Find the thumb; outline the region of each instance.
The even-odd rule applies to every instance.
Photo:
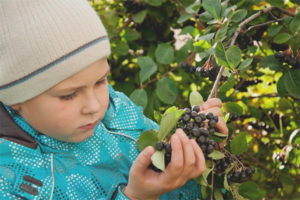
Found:
[[[152,146],[148,146],[139,154],[133,165],[131,170],[132,170],[133,173],[144,173],[144,172],[148,167],[151,163],[151,157],[155,152],[154,148]]]

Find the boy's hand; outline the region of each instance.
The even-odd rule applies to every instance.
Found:
[[[216,98],[210,98],[212,99],[208,99],[200,108],[200,112],[204,112],[206,113],[211,112],[216,116],[218,116],[218,121],[216,125],[216,127],[217,131],[226,135],[228,135],[228,129],[225,122],[224,118],[222,117],[222,113],[221,109],[222,105],[222,101],[220,99]],[[220,143],[219,142],[220,147],[224,147],[226,140],[225,140]]]
[[[171,138],[172,154],[171,160],[165,171],[166,172],[158,173],[148,168],[151,162],[151,157],[155,151],[153,147],[148,147],[141,152],[132,166],[130,172],[128,184],[123,193],[129,198],[133,200],[151,200],[158,199],[163,194],[176,189],[182,186],[190,179],[200,176],[206,170],[205,160],[204,156],[199,146],[194,140],[190,140],[183,131],[182,129],[177,129]]]
[[[153,147],[148,147],[142,151],[130,169],[129,179],[128,184],[123,193],[132,200],[156,200],[163,194],[176,189],[182,186],[190,179],[200,176],[206,170],[205,159],[202,151],[194,140],[190,140],[183,131],[182,129],[177,129],[175,133],[171,138],[172,152],[171,160],[164,173],[158,173],[148,168],[151,162],[151,157],[155,151]],[[222,117],[222,112],[221,110],[222,104],[221,99],[213,98],[206,101],[201,107],[200,111],[205,113],[212,112],[214,115],[219,117],[216,127],[220,133],[228,135],[228,129],[224,120]],[[223,147],[226,141],[224,141],[219,145]]]

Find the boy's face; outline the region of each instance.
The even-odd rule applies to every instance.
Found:
[[[13,109],[18,111],[21,116],[36,130],[44,134],[62,141],[71,142],[80,142],[85,140],[93,135],[95,124],[103,118],[109,105],[109,96],[107,78],[110,69],[106,59],[101,59],[80,72],[64,80],[45,92],[34,98],[23,103],[17,104],[12,106]]]

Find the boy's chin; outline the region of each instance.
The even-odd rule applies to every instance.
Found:
[[[83,142],[93,136],[94,130],[90,130],[88,131],[87,131],[83,133],[77,134],[79,135],[74,135],[69,137],[61,138],[56,138],[59,140],[64,142],[77,143]]]

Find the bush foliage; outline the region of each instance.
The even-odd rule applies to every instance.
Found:
[[[163,113],[166,109],[174,105],[180,108],[189,107],[189,94],[193,91],[199,91],[205,99],[216,96],[224,102],[224,117],[227,113],[238,115],[238,120],[228,123],[230,141],[234,144],[227,144],[227,148],[235,148],[234,152],[238,155],[242,155],[246,163],[256,169],[251,181],[241,184],[237,184],[233,193],[226,197],[215,193],[215,199],[231,198],[248,199],[300,199],[300,136],[299,132],[300,116],[300,23],[299,0],[201,0],[95,0],[90,2],[106,25],[111,42],[112,55],[109,59],[112,73],[110,82],[116,90],[124,92],[138,105],[143,107],[145,115],[154,120],[159,113]],[[215,69],[220,73],[218,77],[207,74],[209,69]],[[203,187],[203,194],[209,196],[212,190]]]

